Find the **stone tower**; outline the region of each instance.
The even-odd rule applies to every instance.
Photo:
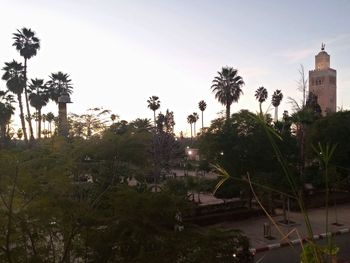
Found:
[[[325,50],[325,45],[322,43],[321,50],[315,57],[315,70],[309,71],[309,91],[316,95],[318,99],[318,103],[321,108],[323,117],[330,112],[336,112],[336,97],[337,93],[336,78],[336,70],[330,68],[330,56]]]

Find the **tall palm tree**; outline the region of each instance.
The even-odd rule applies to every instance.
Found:
[[[265,88],[262,86],[258,88],[255,92],[255,96],[259,103],[260,113],[261,116],[262,114],[262,103],[265,102],[268,96],[268,92],[267,92],[266,88]]]
[[[203,116],[203,112],[204,112],[207,106],[206,102],[203,100],[201,100],[198,105],[201,112],[202,129],[202,133],[203,132],[204,122]]]
[[[12,105],[13,102],[14,104],[14,99],[12,95],[6,93],[8,93],[9,92],[1,91],[0,89],[0,145],[5,145],[8,137],[7,134],[7,127],[10,122],[11,118],[11,117],[14,113],[15,109]]]
[[[22,30],[17,30],[17,33],[14,33],[13,36],[14,41],[13,45],[20,54],[24,59],[24,80],[25,84],[24,89],[26,103],[27,111],[27,115],[31,117],[29,105],[29,101],[27,87],[27,60],[28,60],[33,57],[36,56],[37,52],[40,48],[40,42],[39,38],[36,37],[35,32],[30,29],[24,28],[20,29]],[[31,121],[29,121],[30,137],[30,139],[34,139],[33,130]]]
[[[198,121],[199,117],[199,116],[195,111],[192,115],[193,116],[193,120],[194,134],[195,138],[196,136],[196,122]]]
[[[187,121],[190,125],[191,131],[191,141],[193,137],[193,134],[192,125],[194,121],[194,117],[192,114],[188,115],[187,120]]]
[[[147,101],[148,105],[148,109],[149,107],[154,113],[154,126],[156,126],[156,109],[157,111],[160,107],[160,102],[159,97],[155,96],[151,96]]]
[[[50,138],[52,135],[52,123],[55,119],[55,117],[53,113],[51,112],[50,112],[46,114],[46,120],[47,120],[49,124],[49,128]]]
[[[56,72],[58,73],[53,73],[49,76],[50,80],[46,83],[46,85],[49,89],[49,95],[51,100],[52,100],[58,104],[58,98],[65,92],[69,94],[72,94],[73,90],[73,86],[69,75],[60,71]]]
[[[42,119],[41,112],[42,107],[46,106],[48,102],[49,98],[49,96],[48,89],[46,85],[44,85],[44,80],[42,79],[32,79],[30,84],[29,87],[30,91],[29,98],[31,106],[33,106],[36,110],[38,127],[37,132],[37,138],[41,138],[41,123]]]
[[[281,90],[277,90],[279,89],[275,90],[272,96],[272,104],[275,108],[275,110],[274,121],[277,122],[278,118],[278,107],[280,104],[283,98],[283,94],[282,94]]]
[[[211,88],[214,93],[215,91],[215,97],[221,104],[225,105],[226,109],[226,120],[230,119],[230,108],[232,103],[238,101],[242,93],[243,93],[241,88],[244,84],[242,77],[237,74],[239,72],[231,67],[222,67],[221,72],[217,72],[218,76],[213,79]]]
[[[19,104],[20,112],[20,117],[24,139],[26,143],[28,142],[28,138],[26,130],[24,114],[23,111],[22,94],[24,90],[25,84],[24,73],[24,69],[21,63],[19,63],[14,60],[10,62],[5,63],[5,67],[3,69],[5,72],[2,77],[2,79],[6,81],[6,85],[9,91],[17,95],[17,99]]]
[[[67,137],[69,132],[69,129],[67,113],[67,103],[70,103],[70,99],[69,95],[72,94],[73,87],[71,81],[68,74],[67,74],[60,71],[56,73],[53,73],[49,76],[50,78],[46,85],[50,88],[49,89],[50,98],[58,104],[58,133],[60,136]],[[58,98],[62,98],[61,102]]]

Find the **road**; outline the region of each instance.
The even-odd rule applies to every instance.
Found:
[[[255,262],[268,263],[277,263],[281,262],[286,263],[300,263],[299,254],[300,256],[300,246],[295,246],[295,249],[288,247],[281,248],[268,251],[267,252],[259,253],[255,257]],[[347,259],[350,263],[350,234],[343,234],[345,235],[336,236],[335,239],[336,244],[340,247],[339,259]],[[320,244],[325,244],[326,240],[321,240],[317,242]]]

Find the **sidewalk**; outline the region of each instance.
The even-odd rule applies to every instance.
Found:
[[[277,229],[269,220],[266,216],[256,218],[251,218],[243,221],[233,222],[224,222],[219,225],[228,229],[240,229],[250,240],[250,246],[258,251],[268,250],[276,247],[280,247],[282,242],[283,244],[288,240],[283,240]],[[350,224],[350,204],[345,204],[343,205],[338,205],[336,210],[333,206],[329,210],[329,227],[328,232],[339,234],[349,232]],[[288,219],[295,222],[295,224],[287,226],[283,225],[278,225],[281,230],[285,235],[292,230],[297,230],[300,236],[294,231],[290,236],[289,240],[295,240],[307,237],[307,230],[302,213],[290,212]],[[315,238],[319,239],[321,234],[326,234],[326,224],[325,220],[326,216],[326,212],[324,208],[319,208],[317,209],[310,209],[308,212],[310,221]],[[263,237],[263,229],[264,223],[270,223],[271,227],[271,235],[274,239],[269,240]],[[277,215],[272,217],[276,222],[283,219],[282,211],[278,209]],[[336,215],[337,214],[337,218],[338,225],[333,225],[336,221]]]

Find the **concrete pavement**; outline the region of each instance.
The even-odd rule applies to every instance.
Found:
[[[286,235],[291,232],[289,236],[289,240],[296,240],[307,237],[307,228],[302,214],[297,212],[290,212],[289,217],[290,220],[296,223],[288,226],[279,224],[276,226],[270,222],[266,215],[258,218],[251,218],[246,220],[233,222],[225,222],[220,224],[220,226],[230,229],[239,229],[250,239],[251,247],[259,250],[259,248],[272,248],[280,246],[277,244],[285,243],[286,241],[276,228],[278,227],[283,234]],[[350,224],[350,204],[338,205],[336,210],[334,206],[329,209],[329,225],[328,232],[337,233],[339,234],[349,232]],[[326,212],[324,208],[317,208],[308,210],[309,217],[313,232],[316,238],[317,239],[322,238],[321,233],[323,236],[326,232]],[[264,238],[263,227],[264,229],[264,223],[269,223],[271,226],[271,235],[273,239]],[[273,216],[273,220],[276,222],[283,219],[282,211],[278,209],[277,215]],[[337,225],[333,224],[337,221]]]

